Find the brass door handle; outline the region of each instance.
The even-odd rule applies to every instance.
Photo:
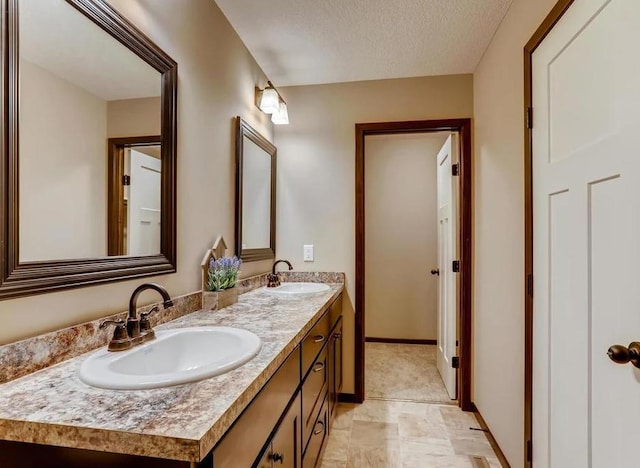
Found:
[[[440,274],[439,269],[432,269],[431,272],[432,275],[439,276]]]
[[[317,343],[323,342],[325,339],[324,335],[316,335],[314,338],[314,342]]]
[[[318,372],[322,371],[325,367],[325,365],[323,362],[319,362],[317,363],[316,363],[313,369],[313,372]]]
[[[609,348],[607,354],[612,361],[618,364],[625,364],[631,362],[636,368],[640,368],[640,342],[631,342],[627,348],[621,345],[614,345]]]

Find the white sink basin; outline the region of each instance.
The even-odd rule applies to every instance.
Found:
[[[308,283],[301,282],[297,283],[284,283],[277,287],[271,288],[265,288],[267,292],[274,294],[289,296],[314,294],[327,291],[331,288],[327,285],[322,283]]]
[[[94,353],[81,364],[78,377],[85,383],[99,388],[122,390],[145,389],[172,386],[200,380],[222,374],[243,365],[257,355],[261,347],[261,339],[253,333],[242,329],[226,327],[197,327],[156,331],[156,339],[123,352],[110,352],[105,348]]]

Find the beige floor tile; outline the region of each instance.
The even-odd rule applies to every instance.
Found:
[[[413,439],[417,438],[434,439],[441,439],[448,440],[448,435],[445,425],[440,421],[431,419],[426,416],[409,414],[401,414],[398,418],[398,426],[400,437],[403,439]]]
[[[400,468],[402,467],[398,442],[397,441],[378,447],[369,447],[365,448],[351,447],[349,453],[349,457],[347,463],[347,468]]]
[[[471,456],[469,458],[473,467],[476,468],[491,468],[490,464],[489,463],[485,457]]]
[[[488,442],[487,434],[483,431],[473,430],[469,428],[455,428],[447,427],[447,431],[448,435],[451,440],[476,440]]]
[[[323,458],[322,462],[318,465],[319,467],[320,468],[346,468],[347,464],[347,462],[345,461],[341,461],[327,460]]]
[[[474,468],[469,457],[454,455],[446,455],[442,456],[436,455],[418,455],[414,454],[404,458],[403,456],[402,468]]]
[[[348,453],[351,435],[351,430],[339,430],[332,428],[330,435],[327,441],[327,443],[323,457],[323,460],[339,461],[347,463]]]
[[[335,410],[336,414],[332,427],[332,428],[340,430],[351,430],[353,416],[356,410],[360,405],[348,403],[339,403]]]
[[[420,455],[456,455],[450,441],[446,439],[416,438],[400,438],[400,448],[404,460],[405,455],[415,456]]]
[[[399,414],[406,413],[404,414],[423,415],[441,421],[442,419],[439,409],[439,405],[427,404],[420,402],[400,401],[396,401],[396,407]]]
[[[443,406],[438,407],[446,426],[453,429],[469,429],[471,426],[476,428],[480,427],[473,413],[463,412],[459,407],[453,406]]]
[[[454,439],[450,441],[452,446],[457,455],[463,455],[485,457],[493,457],[496,455],[488,441],[478,440],[474,440]]]
[[[486,457],[486,459],[489,464],[490,468],[503,468],[503,466],[502,464],[497,457],[491,456],[493,457]]]
[[[383,422],[392,423],[397,423],[398,419],[399,411],[397,402],[385,400],[364,400],[366,401],[357,408],[353,410],[353,421],[360,421]]]
[[[389,423],[378,422],[360,421],[354,420],[353,423],[350,444],[350,451],[356,448],[384,447],[388,445],[396,446],[399,440],[398,425]]]
[[[405,400],[428,402],[447,402],[451,401],[437,370],[436,363],[436,346],[378,343],[366,343],[365,358],[365,385],[367,398],[375,398]]]

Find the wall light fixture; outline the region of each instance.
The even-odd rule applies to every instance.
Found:
[[[270,114],[272,122],[277,125],[289,124],[288,111],[286,103],[282,98],[277,90],[269,80],[266,88],[262,90],[256,88],[257,95],[256,100],[261,111],[267,114]]]

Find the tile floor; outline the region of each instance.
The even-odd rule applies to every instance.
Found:
[[[480,431],[480,426],[472,413],[465,413],[452,403],[437,372],[435,360],[435,346],[367,343],[365,368],[367,400],[361,405],[341,403],[336,409],[337,415],[331,430],[320,467],[325,468],[495,468],[501,466],[484,432]]]
[[[375,399],[387,399],[413,401],[433,403],[452,403],[446,390],[436,367],[436,345],[419,345],[376,343],[367,342],[365,346],[365,384],[366,398]]]
[[[320,468],[495,468],[501,466],[484,433],[470,428],[480,428],[473,414],[462,412],[457,406],[410,402],[379,400],[368,400],[361,405],[341,403],[336,409],[337,415],[331,430]]]

